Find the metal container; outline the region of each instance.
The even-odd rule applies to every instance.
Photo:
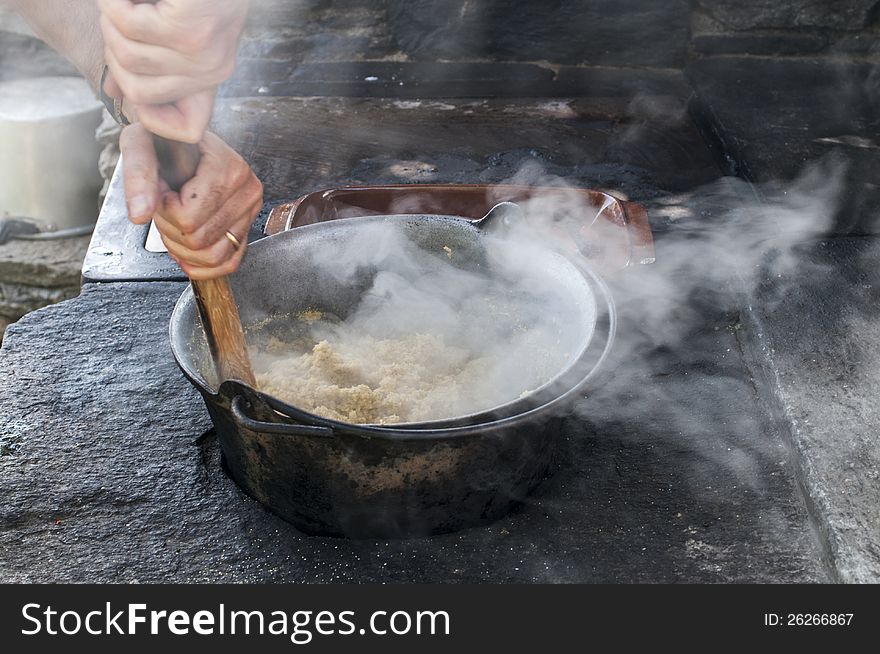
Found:
[[[184,292],[172,315],[170,331],[172,349],[179,366],[202,395],[218,433],[226,465],[234,479],[255,498],[308,533],[356,537],[402,537],[444,532],[496,519],[525,497],[546,473],[558,440],[560,422],[571,402],[586,393],[613,342],[616,316],[609,290],[580,257],[567,257],[548,249],[534,252],[533,263],[554,281],[544,291],[562,294],[568,303],[561,323],[578,357],[541,392],[486,412],[427,423],[383,426],[349,424],[322,418],[230,380],[218,386],[191,290]],[[406,215],[336,220],[290,230],[253,244],[241,268],[231,279],[244,325],[258,323],[270,317],[315,307],[344,318],[381,269],[364,269],[353,283],[339,280],[332,269],[308,265],[318,253],[341,253],[355,233],[372,225],[393,223],[429,256],[451,242],[461,264],[485,270],[485,255],[505,245],[463,218],[431,215]]]
[[[49,77],[0,82],[0,219],[23,220],[34,224],[37,231],[52,232],[92,224],[97,220],[99,194],[102,183],[98,168],[100,147],[94,134],[101,121],[102,105],[84,79],[70,77]]]

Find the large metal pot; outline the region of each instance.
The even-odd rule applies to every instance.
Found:
[[[554,286],[546,291],[565,296],[569,313],[560,320],[575,356],[536,393],[474,414],[425,423],[387,426],[347,424],[320,417],[230,380],[218,386],[191,290],[185,291],[174,310],[170,328],[172,348],[178,364],[203,397],[217,431],[230,474],[248,493],[307,533],[359,537],[397,537],[446,532],[498,518],[526,496],[546,474],[557,441],[560,421],[571,401],[585,393],[612,344],[616,315],[607,286],[582,262],[542,247],[532,252]],[[393,224],[429,255],[452,243],[458,265],[482,267],[506,242],[479,229],[467,220],[451,216],[409,215],[346,219],[302,227],[253,243],[239,272],[231,278],[244,325],[256,324],[270,317],[318,306],[344,318],[378,270],[363,270],[360,284],[341,280],[330,270],[309,264],[318,253],[342,251],[358,231],[380,224]]]
[[[0,142],[2,149],[0,160],[0,217],[27,222],[33,226],[33,231],[54,232],[94,224],[98,213],[98,196],[102,183],[98,168],[100,149],[95,134],[101,120],[102,105],[84,79],[69,77],[51,77],[0,82]]]

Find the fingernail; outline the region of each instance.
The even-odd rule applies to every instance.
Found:
[[[145,196],[136,196],[129,201],[129,213],[132,218],[139,218],[145,216],[151,211],[151,201]]]

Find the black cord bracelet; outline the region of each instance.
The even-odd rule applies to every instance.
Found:
[[[123,127],[130,125],[130,121],[127,119],[122,110],[123,100],[110,97],[105,90],[105,82],[109,71],[109,67],[105,65],[102,74],[99,86],[99,94],[101,100],[115,121]]]

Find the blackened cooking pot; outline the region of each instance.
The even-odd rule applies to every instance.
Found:
[[[245,327],[265,323],[268,318],[318,307],[343,318],[382,270],[356,268],[340,275],[354,240],[373,227],[391,225],[435,264],[451,251],[449,265],[492,273],[500,255],[508,269],[516,268],[516,257],[537,272],[545,294],[564,298],[557,321],[561,346],[570,354],[557,374],[526,396],[467,415],[429,422],[395,425],[357,425],[322,418],[234,381],[217,382],[191,290],[185,291],[173,311],[170,328],[172,349],[180,368],[201,393],[217,431],[229,473],[250,495],[307,533],[351,537],[404,537],[446,532],[497,519],[525,498],[546,474],[557,442],[561,421],[573,401],[584,395],[613,343],[615,312],[609,290],[584,262],[534,242],[506,257],[507,240],[475,227],[471,221],[451,216],[409,215],[345,219],[298,228],[252,244],[239,272],[230,277]],[[393,251],[377,258],[379,268],[394,265]],[[338,258],[338,266],[312,265],[329,254]],[[397,274],[421,274],[406,268]]]

